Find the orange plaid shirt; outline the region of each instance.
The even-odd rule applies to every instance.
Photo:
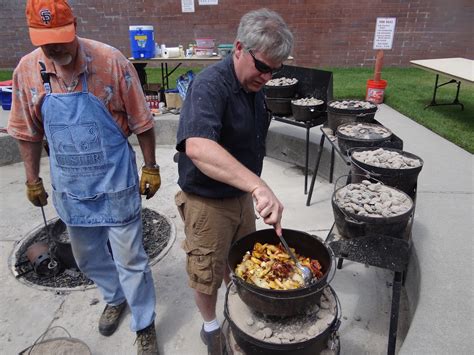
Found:
[[[41,115],[41,105],[46,94],[41,77],[39,61],[45,63],[46,71],[50,74],[50,81],[53,93],[77,92],[82,90],[82,81],[81,74],[85,72],[87,76],[88,90],[103,103],[126,136],[143,133],[153,127],[153,118],[145,99],[135,68],[118,50],[108,45],[93,40],[78,38],[79,42],[78,54],[71,83],[67,83],[61,76],[61,71],[57,71],[54,62],[47,58],[39,47],[21,59],[13,74],[13,83],[12,106],[8,123],[8,133],[17,139],[34,142],[41,141],[44,135],[43,121]]]

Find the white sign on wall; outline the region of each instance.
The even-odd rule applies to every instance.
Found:
[[[377,17],[377,19],[375,32],[373,49],[389,50],[392,49],[392,45],[394,36],[396,22],[396,18]]]
[[[218,5],[218,0],[199,0],[199,5]]]
[[[181,5],[183,14],[184,13],[195,12],[194,1],[195,0],[181,0]]]

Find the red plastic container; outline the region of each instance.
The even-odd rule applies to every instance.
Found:
[[[366,100],[375,104],[379,104],[383,103],[384,97],[384,93],[385,89],[387,86],[387,81],[385,80],[381,80],[377,81],[369,79],[367,81],[366,96]]]
[[[195,47],[195,55],[199,57],[212,57],[213,53],[213,49],[211,48]]]

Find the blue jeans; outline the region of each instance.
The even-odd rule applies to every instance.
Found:
[[[103,227],[75,227],[67,226],[75,259],[80,270],[97,285],[103,296],[105,302],[110,305],[117,305],[126,300],[130,308],[132,316],[130,328],[135,332],[148,326],[154,321],[156,297],[151,271],[148,265],[148,257],[144,249],[142,241],[142,221],[140,217],[134,222],[123,226]],[[113,258],[108,249],[107,244],[109,239],[113,254]]]

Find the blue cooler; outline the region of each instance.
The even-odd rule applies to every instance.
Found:
[[[132,54],[133,58],[138,59],[142,59],[153,58],[155,55],[155,51],[154,30],[153,26],[129,26],[129,31],[131,47]]]
[[[8,87],[0,86],[0,106],[1,106],[3,110],[9,110],[11,109],[12,99],[12,86]]]

